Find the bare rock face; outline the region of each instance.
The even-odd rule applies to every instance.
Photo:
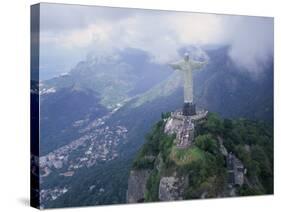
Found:
[[[230,187],[234,186],[235,185],[242,186],[244,182],[244,173],[245,175],[247,170],[246,170],[243,164],[234,154],[230,153],[227,158],[228,179],[228,183]]]
[[[132,203],[143,202],[144,200],[144,195],[146,188],[146,183],[150,174],[150,171],[148,170],[132,170],[130,173],[130,174],[128,182],[127,201],[128,203]]]
[[[181,130],[184,124],[184,117],[182,116],[171,116],[167,121],[165,127],[164,132],[169,135],[176,134]]]
[[[170,177],[162,177],[160,181],[159,188],[159,194],[158,196],[160,201],[166,201],[181,200],[183,199],[184,185],[186,183],[186,179],[182,178],[178,178],[173,176],[168,176]]]
[[[169,135],[177,134],[176,135],[175,144],[180,148],[188,148],[191,144],[193,140],[194,136],[194,124],[191,119],[191,116],[183,116],[180,112],[176,112],[171,114],[165,125],[164,132]]]

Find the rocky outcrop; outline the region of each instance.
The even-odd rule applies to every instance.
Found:
[[[159,188],[159,194],[158,196],[160,201],[165,201],[182,200],[183,198],[184,188],[188,183],[188,179],[187,177],[183,177],[179,178],[174,176],[170,176],[168,177],[162,177],[160,181]]]
[[[230,153],[227,157],[227,161],[228,179],[228,183],[231,187],[236,185],[240,186],[243,185],[244,181],[244,174],[246,173],[246,169],[245,169],[243,164],[242,163],[234,154]]]
[[[247,171],[242,162],[231,152],[229,153],[223,144],[223,140],[219,135],[217,138],[219,143],[220,149],[221,154],[226,158],[227,171],[228,175],[228,187],[231,188],[235,186],[242,186],[244,183],[244,178]],[[233,192],[235,192],[235,190],[231,189],[230,196],[234,196]]]
[[[178,148],[187,148],[192,144],[194,137],[195,126],[197,122],[203,119],[205,119],[208,113],[207,111],[199,111],[199,112],[193,115],[189,116],[185,116],[180,112],[172,112],[171,115],[166,122],[164,130],[164,134],[165,133],[169,135],[176,135],[176,137],[175,141],[174,141]]]
[[[177,134],[179,131],[183,126],[185,118],[185,116],[179,115],[181,114],[177,115],[172,114],[171,117],[170,116],[166,122],[164,130],[164,134],[165,133],[169,135]]]
[[[128,182],[127,201],[129,203],[145,202],[144,201],[144,196],[146,188],[146,183],[150,174],[150,170],[132,170],[130,173],[129,179]]]
[[[192,142],[194,135],[194,125],[191,121],[189,117],[185,116],[184,116],[180,113],[175,113],[177,112],[173,113],[172,113],[165,125],[164,132],[169,135],[176,135],[176,140],[175,138],[174,143],[180,148],[186,148],[190,146]]]

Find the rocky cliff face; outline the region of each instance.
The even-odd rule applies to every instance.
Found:
[[[183,199],[184,191],[184,187],[185,189],[188,185],[188,175],[186,176],[178,177],[174,176],[162,177],[160,181],[159,187],[159,191],[158,196],[160,201],[164,201],[181,200]]]
[[[150,174],[150,170],[132,170],[130,173],[129,179],[128,182],[127,201],[129,203],[131,203],[144,202],[144,198],[146,187],[146,183],[148,178]]]

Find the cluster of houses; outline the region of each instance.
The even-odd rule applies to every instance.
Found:
[[[76,170],[84,167],[88,168],[96,164],[101,161],[107,161],[112,160],[118,157],[117,149],[118,145],[126,141],[127,134],[128,130],[122,126],[117,126],[111,127],[104,125],[99,125],[99,127],[96,127],[89,131],[83,133],[84,135],[78,139],[75,140],[66,145],[59,148],[51,152],[44,156],[41,156],[39,160],[39,169],[40,173],[41,183],[53,172],[58,174],[60,176],[67,177],[71,177],[75,174]],[[67,192],[67,188],[61,188],[53,187],[55,188],[43,189],[41,191],[41,197],[43,202],[47,200],[51,201],[62,195]]]

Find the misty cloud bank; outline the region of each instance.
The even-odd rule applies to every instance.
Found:
[[[55,49],[59,51],[62,57],[69,57],[72,53],[85,55],[87,53],[91,52],[95,54],[113,54],[116,50],[120,50],[128,48],[135,48],[143,50],[149,53],[154,61],[158,63],[167,63],[180,58],[179,49],[183,47],[192,45],[199,48],[206,45],[230,45],[229,55],[236,64],[248,71],[257,73],[262,72],[264,66],[273,55],[274,44],[273,37],[273,18],[205,14],[181,12],[157,11],[147,10],[94,7],[81,6],[57,5],[45,4],[41,11],[41,41],[43,54],[46,58]]]

